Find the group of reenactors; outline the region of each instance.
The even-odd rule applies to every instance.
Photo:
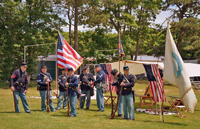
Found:
[[[77,116],[76,111],[76,106],[77,96],[80,94],[77,89],[78,87],[81,89],[80,102],[80,108],[83,109],[85,103],[85,99],[87,98],[86,103],[86,110],[90,110],[91,100],[91,89],[96,88],[96,97],[98,112],[104,112],[104,97],[102,89],[102,84],[106,83],[105,73],[104,73],[99,64],[95,65],[95,70],[97,74],[96,80],[91,73],[88,72],[88,67],[86,66],[83,67],[83,71],[80,75],[79,78],[74,75],[74,71],[72,67],[62,68],[62,74],[58,77],[59,91],[58,101],[57,106],[57,110],[60,110],[63,104],[63,109],[66,109],[67,105],[67,101],[69,100],[71,112],[70,113],[70,117],[74,117]],[[112,69],[111,73],[115,79],[115,82],[110,84],[117,87],[117,98],[120,97],[118,107],[118,113],[117,117],[123,117],[123,109],[124,111],[124,119],[135,120],[134,111],[134,98],[133,100],[134,94],[132,90],[135,83],[135,76],[129,73],[129,66],[125,66],[123,69],[124,75],[116,69]],[[20,96],[25,112],[27,113],[31,113],[27,101],[26,95],[28,88],[28,74],[26,71],[27,67],[27,63],[22,63],[20,69],[15,70],[12,74],[10,80],[10,89],[13,91],[15,107],[15,112],[20,113],[19,103],[18,102]],[[47,71],[47,66],[43,65],[40,72],[37,77],[37,83],[40,88],[41,104],[41,110],[46,112],[47,87],[49,85],[49,105],[51,112],[55,112],[56,110],[53,104],[52,96],[51,91],[51,84],[53,80],[51,76]],[[80,88],[79,86],[80,83]]]

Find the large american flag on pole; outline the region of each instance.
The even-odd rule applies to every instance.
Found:
[[[79,67],[82,63],[82,57],[70,46],[59,31],[58,32],[58,43],[57,58],[57,63],[58,67],[62,68],[66,67],[65,68],[71,67],[75,70],[79,68]]]
[[[166,99],[165,93],[164,93],[164,89],[162,89],[163,88],[163,84],[160,76],[160,73],[159,74],[158,65],[157,64],[149,64],[148,66],[147,64],[143,64],[144,67],[146,71],[147,74],[147,77],[150,85],[151,87],[151,89],[153,93],[153,97],[155,102],[156,101],[156,98],[157,98],[157,102],[161,102],[162,101],[162,95],[164,95],[164,100],[163,100],[164,102],[167,102],[167,99]],[[156,97],[156,91],[157,91],[157,97]],[[162,90],[163,90],[163,94],[162,94]],[[156,90],[156,87],[157,87],[157,90]]]

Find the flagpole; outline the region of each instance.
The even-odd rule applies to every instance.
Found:
[[[119,73],[120,71],[120,59],[119,61]],[[120,31],[119,34],[119,41],[117,42],[120,42]],[[118,47],[118,49],[119,49],[119,48]]]
[[[163,120],[163,124],[164,122],[164,85],[163,83],[162,90],[162,110]],[[167,21],[168,21],[167,24],[167,29],[170,23],[170,18],[168,16]]]
[[[58,95],[58,66],[57,53],[57,43],[55,48],[56,48],[55,52],[56,50],[56,96],[57,94],[56,98]],[[59,30],[59,24],[58,26],[58,32]]]

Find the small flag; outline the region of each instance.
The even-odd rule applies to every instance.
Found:
[[[118,46],[119,58],[119,62],[125,55],[122,44],[120,37],[120,33],[119,32],[118,42]]]
[[[157,64],[152,64],[148,65],[144,64],[143,65],[146,71],[148,80],[149,82],[150,87],[151,85],[151,89],[153,94],[154,102],[157,98],[157,102],[161,102],[162,100],[162,96],[163,94],[164,95],[163,101],[166,102],[167,102],[167,100],[164,92],[163,85],[160,75],[159,71],[157,67]],[[162,90],[163,92],[163,93],[162,95]],[[156,94],[157,92],[157,96]]]
[[[74,71],[75,70],[79,68],[79,67],[82,63],[82,57],[70,46],[59,31],[58,32],[58,43],[57,58],[57,63],[58,67],[63,68],[65,68],[72,67]]]

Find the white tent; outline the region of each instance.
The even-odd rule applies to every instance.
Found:
[[[143,64],[158,64],[158,68],[160,69],[164,69],[164,63],[162,62],[150,62],[134,61],[124,61],[122,62],[121,60],[120,65],[120,69],[121,73],[123,70],[123,66],[129,66],[130,72],[131,74],[136,75],[146,73],[145,68],[144,70]],[[191,77],[200,76],[200,64],[186,63],[184,63],[186,68],[187,68],[187,70],[190,78]],[[119,62],[113,62],[115,63],[111,63],[112,69],[119,69]]]

